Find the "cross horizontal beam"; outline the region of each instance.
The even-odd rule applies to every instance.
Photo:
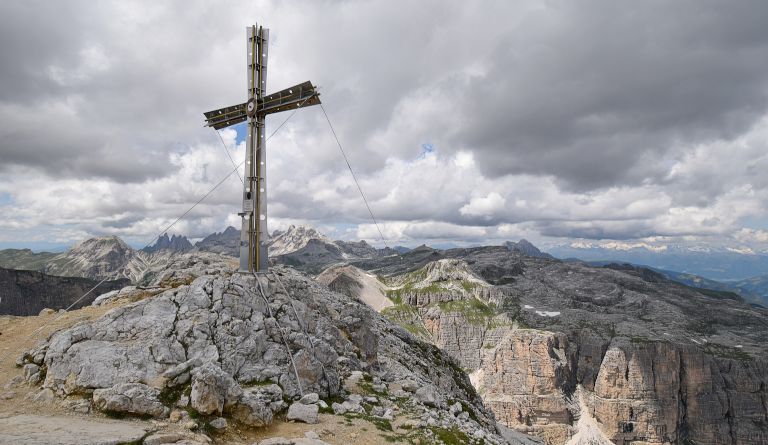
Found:
[[[264,116],[288,110],[306,107],[320,104],[319,93],[309,80],[302,83],[266,96],[258,100],[256,115]],[[212,127],[217,130],[243,122],[247,120],[247,102],[204,113],[206,120],[205,126]]]
[[[246,103],[242,103],[242,104],[231,106],[216,110],[211,111],[204,113],[206,120],[205,126],[212,127],[217,130],[246,121],[247,120]]]
[[[266,115],[288,110],[320,104],[319,93],[309,80],[305,82],[266,96],[258,103],[257,113],[261,115]]]

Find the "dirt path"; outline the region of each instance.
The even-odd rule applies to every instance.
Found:
[[[101,316],[116,305],[105,305],[97,307],[87,307],[62,314],[56,313],[38,316],[19,317],[15,316],[0,316],[0,393],[6,401],[4,411],[8,412],[21,413],[25,412],[25,403],[14,403],[14,401],[22,402],[29,394],[35,392],[39,388],[30,388],[26,384],[18,385],[11,389],[5,387],[14,377],[22,375],[22,369],[16,366],[17,359],[26,351],[32,348],[39,342],[47,339],[49,335],[58,330],[69,327],[81,321],[91,320]],[[53,412],[61,411],[54,408]],[[36,332],[42,325],[42,329]]]

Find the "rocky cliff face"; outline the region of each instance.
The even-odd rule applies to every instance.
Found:
[[[13,315],[20,316],[37,315],[42,309],[47,308],[56,310],[67,308],[94,287],[99,282],[85,278],[63,277],[50,276],[39,272],[23,270],[16,270],[0,268],[0,315]],[[113,281],[106,281],[75,305],[74,309],[90,305],[99,294],[124,287],[130,283],[127,279]]]
[[[656,272],[630,266],[599,268],[530,256],[502,247],[407,253],[397,262],[384,259],[363,263],[378,273],[387,272],[387,281],[405,280],[430,268],[425,261],[455,259],[465,262],[473,274],[483,280],[486,286],[466,287],[467,292],[444,292],[439,276],[400,298],[399,306],[408,306],[424,326],[429,339],[460,361],[487,404],[501,422],[518,430],[538,435],[551,444],[607,443],[624,444],[768,444],[767,374],[766,367],[768,328],[765,310],[751,306],[730,292],[700,291],[669,281]]]

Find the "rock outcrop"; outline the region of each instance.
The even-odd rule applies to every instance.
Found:
[[[44,445],[48,444],[67,445],[96,445],[141,443],[143,438],[148,435],[150,427],[138,425],[133,422],[101,419],[91,420],[61,416],[57,417],[33,415],[20,415],[0,418],[0,445],[14,445],[23,444]]]
[[[92,399],[93,408],[104,411],[165,418],[181,408],[195,414],[204,423],[223,416],[254,427],[268,425],[293,402],[310,405],[344,397],[351,413],[375,416],[393,416],[387,409],[407,399],[408,412],[422,413],[430,435],[449,430],[462,437],[482,438],[489,443],[501,443],[495,422],[458,366],[435,347],[419,341],[357,300],[333,292],[291,270],[282,267],[273,274],[259,278],[238,274],[203,275],[186,285],[111,310],[101,318],[54,333],[48,341],[24,355],[23,363],[40,367],[39,375],[44,375],[43,387],[51,390],[59,397]],[[293,415],[312,421],[315,407],[295,407]],[[354,388],[367,390],[371,396],[346,395]],[[461,401],[461,412],[449,413],[447,407]],[[410,397],[408,390],[421,392]]]

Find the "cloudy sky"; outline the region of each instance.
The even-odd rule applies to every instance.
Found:
[[[0,247],[55,248],[95,235],[116,234],[141,248],[233,169],[224,149],[239,163],[245,152],[238,129],[221,131],[226,149],[213,129],[202,128],[203,111],[245,101],[245,26],[256,22],[271,28],[268,90],[278,90],[309,79],[322,88],[322,99],[390,245],[493,243],[524,237],[544,245],[575,242],[674,243],[768,249],[768,3],[764,1],[598,1],[400,2],[387,0],[352,2],[180,1],[176,2],[8,1],[0,4]],[[293,223],[310,224],[335,237],[381,243],[318,106],[301,110],[268,142],[270,230]],[[239,223],[241,182],[235,174],[171,231],[197,238]],[[288,117],[278,113],[268,118],[268,133]]]

